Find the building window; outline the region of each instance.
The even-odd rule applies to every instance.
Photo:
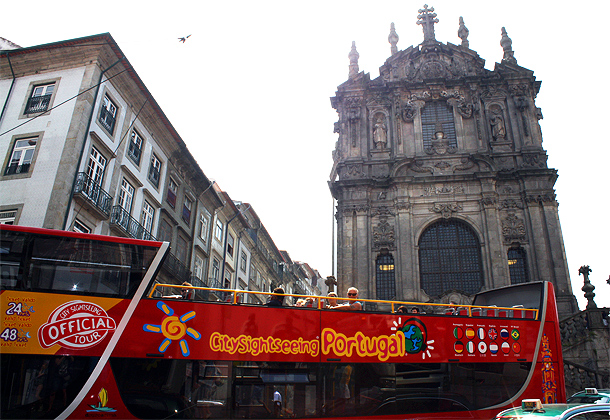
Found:
[[[455,127],[452,107],[445,102],[428,102],[423,109],[421,115],[424,150],[432,147],[432,140],[436,138],[436,133],[441,130],[444,134],[444,138],[448,140],[449,146],[457,146]]]
[[[479,292],[483,284],[482,260],[479,240],[470,226],[463,222],[455,220],[444,220],[435,223],[426,229],[422,234],[419,241],[419,255],[421,288],[431,297],[440,297],[445,291],[456,290],[468,295]]]
[[[0,211],[0,224],[12,225],[15,223],[17,212],[16,208],[15,210],[6,210]]]
[[[169,203],[172,208],[175,208],[177,195],[178,187],[175,181],[170,177],[169,180],[168,184],[167,197],[166,201]]]
[[[212,264],[212,271],[211,276],[212,274],[212,280],[216,283],[219,279],[220,265],[220,261],[216,258],[214,258]],[[214,287],[216,286],[212,285],[210,286]]]
[[[395,274],[394,257],[389,254],[382,254],[377,257],[376,262],[376,298],[382,300],[391,300],[396,297]]]
[[[112,135],[113,133],[116,121],[117,107],[115,103],[110,99],[108,95],[104,95],[102,105],[100,112],[99,121],[102,126]]]
[[[203,278],[203,270],[204,262],[202,258],[198,255],[196,255],[195,257],[194,270],[194,276],[200,280],[204,279]]]
[[[90,228],[78,219],[75,219],[74,222],[73,227],[73,231],[83,233],[87,233],[87,234],[91,233],[91,228]]]
[[[153,153],[151,159],[148,175],[148,178],[155,187],[158,188],[160,179],[161,169],[162,164],[158,157]]]
[[[204,242],[208,242],[207,241],[209,226],[209,220],[205,214],[201,213],[200,216],[200,222],[199,235],[200,239]]]
[[[148,232],[152,232],[153,223],[154,221],[155,209],[151,206],[149,202],[145,200],[143,205],[141,217],[141,224]]]
[[[19,139],[15,141],[9,163],[5,170],[4,175],[11,175],[25,173],[29,172],[30,166],[31,165],[38,141],[38,137],[30,137],[32,138]]]
[[[227,254],[233,257],[234,245],[234,243],[235,239],[233,235],[229,234],[227,242]]]
[[[242,272],[246,272],[247,264],[247,255],[245,251],[241,251],[240,268]]]
[[[176,252],[176,258],[181,262],[186,265],[187,259],[187,241],[179,235],[177,239]]]
[[[187,224],[190,224],[190,220],[192,207],[193,202],[187,197],[185,197],[183,205],[182,218]]]
[[[513,247],[508,250],[508,261],[511,284],[516,284],[525,283],[529,281],[527,266],[526,252],[523,248],[519,247]]]
[[[31,95],[27,103],[25,110],[25,114],[29,114],[36,113],[46,112],[49,107],[51,100],[55,87],[55,83],[48,83],[50,84],[39,85],[34,87]]]
[[[107,162],[106,158],[94,147],[91,148],[89,159],[86,170],[87,178],[82,192],[91,199],[96,200],[101,186],[105,170],[105,166]]]
[[[132,129],[128,152],[128,156],[135,164],[139,166],[142,152],[143,140],[139,133],[134,129]]]
[[[123,177],[121,184],[119,195],[118,204],[121,207],[129,214],[131,213],[131,208],[133,200],[135,190],[133,186]]]
[[[159,227],[159,240],[162,241],[171,242],[172,240],[172,228],[169,222],[168,223],[165,219],[161,219]]]
[[[214,231],[214,236],[217,241],[222,242],[223,234],[223,225],[222,221],[219,220],[221,219],[217,219]]]

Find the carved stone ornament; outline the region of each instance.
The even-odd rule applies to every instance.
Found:
[[[451,185],[447,186],[440,186],[434,185],[432,186],[424,187],[422,196],[444,195],[461,194],[465,193],[465,187],[460,185],[456,186]]]
[[[394,216],[395,214],[391,207],[385,206],[381,206],[379,207],[375,207],[371,209],[371,216]]]
[[[440,213],[443,218],[447,219],[451,217],[452,213],[460,211],[464,208],[457,202],[453,202],[451,203],[435,203],[430,207],[430,211],[436,213]]]
[[[393,251],[395,242],[395,236],[394,227],[389,224],[386,219],[381,219],[377,226],[373,227],[373,245],[375,248],[386,247]]]
[[[448,140],[445,135],[442,131],[437,131],[436,135],[437,137],[432,140],[430,146],[424,149],[424,152],[429,155],[438,154],[436,155],[454,154],[458,150],[456,146],[450,145]]]
[[[434,174],[434,168],[431,166],[424,166],[423,162],[417,161],[415,161],[409,165],[409,169],[410,169],[415,172],[420,173],[427,173]]]
[[[494,97],[499,98],[504,98],[508,96],[508,94],[507,90],[503,86],[493,85],[488,85],[483,88],[481,92],[481,96],[484,98]]]
[[[369,206],[365,204],[356,204],[352,205],[346,205],[341,209],[337,211],[341,213],[344,215],[351,215],[354,213],[368,213],[369,209]]]
[[[547,158],[546,154],[540,153],[536,153],[534,154],[523,154],[522,157],[523,161],[521,166],[525,168],[547,168]]]
[[[345,170],[343,174],[342,173],[343,177],[348,178],[363,178],[365,175],[362,170],[362,165],[358,164],[353,164],[355,165],[347,165]]]
[[[474,105],[471,103],[466,103],[466,100],[459,90],[457,89],[451,92],[441,91],[441,97],[448,99],[454,98],[455,102],[454,106],[455,106],[459,114],[464,118],[472,118],[474,110]]]
[[[500,206],[500,210],[505,209],[523,209],[524,207],[523,203],[520,200],[518,201],[514,199],[506,199],[501,202]]]
[[[404,122],[413,122],[415,116],[417,112],[417,108],[411,100],[408,100],[407,102],[403,104],[400,114]]]
[[[460,159],[460,164],[453,166],[452,170],[453,172],[460,171],[465,171],[471,169],[475,166],[475,160],[469,157],[464,157]]]
[[[524,221],[511,212],[502,221],[502,232],[505,242],[509,242],[517,240],[524,240],[526,235],[526,230],[525,226]]]
[[[554,193],[544,193],[546,194],[530,195],[526,196],[526,199],[525,199],[528,204],[536,203],[541,204],[548,203],[552,203],[556,204],[556,197]]]

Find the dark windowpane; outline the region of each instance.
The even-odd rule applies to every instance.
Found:
[[[450,290],[457,290],[470,295],[479,291],[482,286],[482,267],[479,241],[470,227],[461,221],[442,221],[434,224],[425,230],[419,241],[419,251],[420,273],[422,287],[429,296],[439,296]]]
[[[376,264],[376,291],[377,299],[386,300],[392,300],[396,295],[394,259],[392,255],[386,254],[377,257]]]
[[[435,133],[437,130],[437,123],[439,123],[446,137],[449,141],[449,146],[457,146],[456,136],[452,108],[447,104],[443,102],[428,102],[425,106],[422,112],[422,127],[424,148],[427,148],[431,146],[431,140],[435,137]]]
[[[528,282],[529,280],[526,261],[526,254],[524,249],[519,247],[520,248],[512,248],[508,250],[508,259],[509,269],[511,284],[516,284]]]

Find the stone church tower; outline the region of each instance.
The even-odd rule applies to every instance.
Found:
[[[398,37],[392,24],[390,33],[391,55],[380,68],[380,76],[373,80],[358,68],[359,55],[353,42],[350,54],[349,79],[339,87],[331,101],[340,118],[334,127],[339,136],[333,155],[334,162],[329,185],[337,204],[337,265],[339,292],[343,294],[350,285],[358,286],[362,298],[467,303],[479,291],[524,282],[547,280],[554,284],[561,314],[573,313],[578,310],[571,288],[554,190],[558,171],[548,167],[539,122],[543,115],[534,102],[541,83],[535,79],[532,71],[518,65],[506,30],[502,27],[500,44],[504,51],[504,58],[492,71],[484,69],[484,61],[468,44],[468,30],[460,17],[458,34],[462,45],[444,44],[435,39],[434,24],[438,22],[434,9],[425,6],[419,12],[417,23],[423,26],[424,41],[399,52],[397,47]]]

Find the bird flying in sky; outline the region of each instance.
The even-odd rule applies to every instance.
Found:
[[[192,35],[190,33],[188,36],[184,37],[180,37],[178,38],[179,42],[180,42],[184,43],[186,40],[187,39]]]

